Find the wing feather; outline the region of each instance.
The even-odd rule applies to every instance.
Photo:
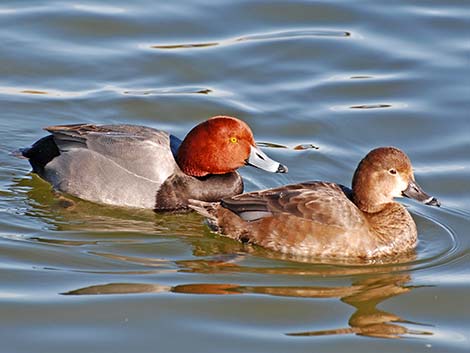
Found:
[[[61,153],[72,152],[76,149],[86,149],[108,159],[133,174],[158,183],[162,182],[178,168],[173,156],[170,146],[170,137],[166,132],[147,127],[134,125],[105,125],[83,124],[75,124],[73,125],[63,125],[47,127],[46,130],[53,134],[54,139]]]
[[[338,184],[321,182],[309,182],[298,184],[288,185],[273,189],[248,193],[236,196],[228,199],[224,199],[221,205],[233,212],[246,221],[256,221],[263,218],[276,216],[282,214],[299,217],[306,220],[310,220],[325,225],[346,228],[353,224],[361,223],[363,219],[357,211],[357,208],[348,197],[351,194],[349,189]]]

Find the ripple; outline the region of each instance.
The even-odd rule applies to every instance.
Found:
[[[185,87],[187,86],[177,87],[154,88],[146,89],[137,89],[133,90],[114,86],[106,86],[97,89],[76,91],[69,91],[49,89],[33,89],[29,88],[25,89],[21,88],[2,86],[4,87],[0,87],[0,94],[13,95],[21,95],[44,96],[51,98],[78,98],[112,92],[121,95],[145,96],[148,95],[170,95],[193,94],[202,94],[207,95],[216,93],[220,96],[227,96],[231,93],[220,90],[216,91],[214,89],[203,87]]]
[[[418,258],[413,263],[415,270],[420,269],[427,269],[438,266],[448,261],[455,256],[460,248],[458,239],[452,229],[446,225],[438,221],[438,219],[430,216],[415,212],[414,214],[418,217],[419,241],[417,250],[418,252]]]
[[[346,31],[322,30],[307,30],[302,30],[282,31],[248,35],[240,37],[219,41],[196,43],[167,44],[155,45],[151,45],[150,48],[155,49],[164,49],[168,50],[177,49],[183,49],[204,48],[225,45],[230,45],[242,42],[253,41],[267,41],[289,39],[315,37],[321,37],[342,38],[351,37],[351,33]]]
[[[390,104],[365,104],[363,105],[358,105],[352,106],[349,108],[354,109],[370,109],[385,108],[389,108],[393,106]]]
[[[220,45],[224,42],[208,42],[206,43],[200,43],[184,44],[156,45],[152,45],[151,48],[156,49],[177,49],[198,48],[202,48],[216,46]]]
[[[390,81],[401,77],[401,75],[397,73],[379,73],[363,74],[365,73],[357,74],[352,73],[348,74],[335,74],[330,77],[326,77],[325,81],[339,82],[344,84],[351,80],[364,80],[385,81]]]
[[[312,143],[308,143],[298,144],[292,147],[276,143],[268,142],[256,141],[257,145],[261,147],[274,148],[286,149],[299,150],[306,150],[310,149],[319,150],[320,148]]]
[[[319,148],[319,147],[313,144],[300,144],[293,147],[294,150],[304,150],[311,149],[318,150]]]
[[[127,12],[128,11],[124,8],[115,7],[99,5],[81,4],[75,4],[71,7],[76,10],[92,13],[105,14],[119,14]]]
[[[27,88],[29,89],[24,89],[13,87],[8,87],[4,86],[0,88],[0,94],[15,95],[45,95],[55,97],[63,97],[67,98],[74,97],[78,97],[89,94],[91,91],[81,92],[77,92],[54,90],[33,89]]]
[[[333,106],[329,108],[334,111],[339,111],[362,110],[385,109],[404,109],[408,107],[408,104],[400,102],[396,102],[398,103],[369,103],[365,104],[345,105]]]
[[[142,95],[163,95],[186,94],[205,94],[205,95],[214,93],[213,89],[206,88],[190,87],[172,87],[168,88],[157,89],[143,90],[131,90],[121,92],[127,95],[135,95],[137,96]]]
[[[285,145],[270,142],[256,141],[257,145],[261,147],[274,148],[288,149],[289,147]]]

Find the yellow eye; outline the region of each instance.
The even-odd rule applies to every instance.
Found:
[[[235,137],[230,137],[230,142],[235,143],[239,142],[237,141],[239,140]]]

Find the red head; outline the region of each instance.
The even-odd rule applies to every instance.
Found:
[[[176,160],[179,166],[184,173],[192,176],[201,177],[210,174],[223,174],[231,172],[248,163],[252,164],[271,171],[282,171],[286,168],[276,162],[271,160],[260,150],[256,146],[252,132],[248,125],[244,122],[236,118],[225,116],[216,116],[201,123],[192,129],[187,135],[179,148]],[[260,166],[251,160],[252,155],[254,150],[264,164],[269,164],[269,168],[266,166]]]

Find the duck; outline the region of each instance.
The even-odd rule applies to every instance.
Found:
[[[218,201],[224,197],[230,197],[243,192],[243,181],[237,169],[245,165],[250,165],[270,172],[284,173],[288,171],[287,167],[271,159],[256,145],[253,134],[248,124],[238,118],[227,116],[215,116],[195,126],[182,140],[164,131],[149,127],[129,124],[115,125],[78,124],[50,126],[45,128],[50,134],[36,141],[31,147],[20,150],[20,154],[30,162],[33,172],[51,184],[55,190],[92,202],[117,206],[152,209],[157,212],[190,210],[188,206],[188,198],[211,202]]]
[[[440,202],[423,191],[415,179],[410,159],[403,151],[394,147],[379,147],[369,152],[359,163],[352,179],[352,189],[337,183],[318,181],[311,181],[241,194],[236,196],[224,198],[219,202],[213,203],[190,200],[189,206],[202,215],[207,218],[207,222],[213,231],[244,243],[253,244],[272,250],[297,257],[373,259],[412,252],[417,243],[417,227],[411,215],[403,205],[394,201],[395,197],[408,197],[432,206],[440,206]]]

